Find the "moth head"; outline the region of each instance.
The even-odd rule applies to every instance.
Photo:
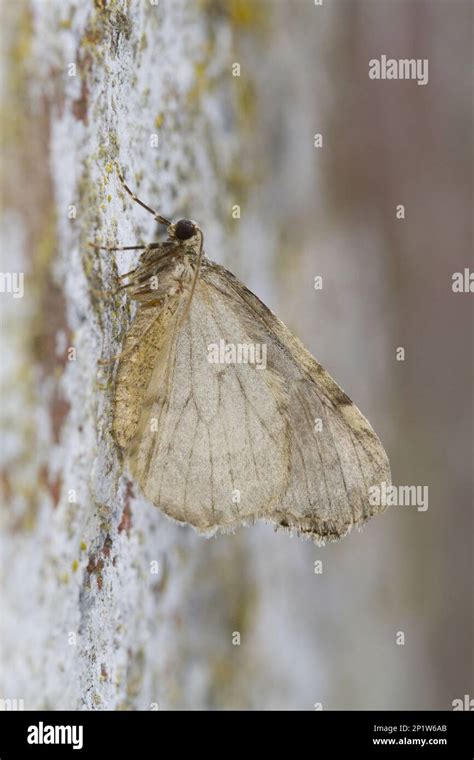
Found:
[[[177,240],[182,241],[186,241],[190,239],[196,235],[198,228],[196,224],[192,220],[182,219],[169,226],[169,234]]]
[[[181,219],[176,222],[169,225],[168,230],[169,239],[180,243],[186,253],[193,253],[198,254],[202,251],[203,237],[202,231],[194,220]]]

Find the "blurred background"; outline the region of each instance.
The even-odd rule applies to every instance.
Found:
[[[165,0],[161,2],[5,0],[1,1],[2,273],[24,272],[24,297],[2,291],[2,536],[0,699],[24,699],[25,709],[451,709],[453,700],[472,694],[472,578],[473,345],[472,294],[452,292],[452,274],[472,268],[472,4],[466,0],[323,0]],[[97,255],[86,243],[99,238],[124,244],[157,238],[153,219],[123,198],[111,167],[117,158],[140,196],[166,216],[195,218],[205,230],[207,256],[229,268],[280,316],[367,416],[386,448],[396,485],[428,486],[430,507],[396,506],[341,542],[320,547],[262,525],[208,540],[175,525],[144,501],[123,473],[110,435],[111,383],[96,361],[117,351],[131,317],[125,299],[101,300],[95,291],[112,288],[117,274],[132,267],[134,254]],[[369,59],[429,59],[429,82],[368,79]],[[324,287],[313,289],[318,274]]]

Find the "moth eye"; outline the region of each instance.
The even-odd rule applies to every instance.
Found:
[[[178,221],[175,225],[175,237],[180,240],[186,240],[192,237],[195,233],[195,226],[193,222],[189,220],[182,219]]]

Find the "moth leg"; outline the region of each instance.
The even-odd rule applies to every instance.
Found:
[[[132,270],[123,274],[118,276],[118,280],[122,280],[131,276],[141,269],[141,266],[137,266]],[[142,247],[140,246],[135,248],[143,248],[147,250],[153,250],[161,247],[162,243],[160,242],[155,242]],[[127,248],[122,248],[121,250],[131,249],[136,247],[129,247]]]
[[[134,281],[129,283],[120,285],[119,287],[113,290],[105,290],[101,289],[91,288],[89,292],[96,297],[101,298],[111,298],[115,296],[123,290],[134,286]]]
[[[133,287],[137,284],[133,281],[128,283],[120,285],[114,292],[117,293],[121,292],[121,291],[131,287]],[[131,273],[129,273],[125,276],[130,276]]]
[[[96,362],[101,366],[107,365],[111,364],[129,354],[135,347],[134,344],[132,347],[119,353],[107,359],[101,359]]]
[[[148,245],[128,246],[103,246],[93,243],[89,243],[90,246],[97,250],[117,251],[134,250],[143,250],[149,247]]]
[[[119,291],[117,290],[106,290],[93,288],[89,288],[89,292],[96,297],[100,298],[104,298],[113,297]]]
[[[136,267],[136,268],[125,273],[121,275],[120,276],[119,274],[117,279],[120,281],[129,277],[136,273],[139,269],[141,267]]]
[[[118,360],[123,354],[121,353],[116,355],[115,355],[106,359],[101,359],[97,361],[97,365],[103,366],[111,364]]]
[[[138,198],[136,195],[129,187],[126,183],[122,172],[117,163],[116,165],[116,170],[121,183],[124,189],[131,198],[138,204],[146,210],[151,214],[152,214],[156,221],[166,226],[168,226],[172,223],[166,219],[153,209]]]
[[[134,269],[130,271],[118,276],[117,278],[120,282],[127,278],[131,277],[137,273],[142,268],[139,266]],[[133,284],[131,283],[127,283],[129,284],[122,285],[117,289],[118,291],[124,288],[129,287]]]

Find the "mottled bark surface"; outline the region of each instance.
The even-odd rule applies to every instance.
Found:
[[[5,69],[2,98],[4,200],[2,272],[25,272],[23,299],[2,293],[3,327],[2,356],[3,484],[0,699],[23,699],[27,709],[313,709],[317,702],[328,708],[445,708],[469,690],[466,672],[472,623],[465,610],[471,561],[468,464],[472,443],[465,413],[470,383],[469,306],[450,292],[451,272],[463,268],[473,182],[463,164],[469,132],[462,78],[467,56],[468,5],[457,1],[449,13],[420,2],[377,14],[370,2],[305,3],[240,0],[105,1],[23,0],[1,5]],[[367,415],[388,450],[395,482],[431,485],[429,512],[394,509],[342,543],[321,549],[263,525],[209,541],[172,523],[143,499],[127,477],[111,434],[113,373],[97,361],[119,352],[133,312],[124,296],[103,296],[136,261],[134,253],[97,253],[88,244],[91,240],[128,245],[158,238],[154,219],[124,196],[112,166],[118,161],[138,195],[166,216],[195,218],[205,231],[207,255],[231,269],[281,316]],[[376,47],[398,55],[431,56],[433,83],[431,90],[409,83],[368,83],[367,64]],[[411,208],[412,227],[395,222],[394,206],[401,201]],[[452,68],[444,66],[446,24],[458,44],[448,49]],[[395,362],[395,348],[405,344],[410,361]],[[322,151],[312,145],[317,131],[325,136]],[[314,291],[314,276],[323,275],[323,291]],[[406,633],[406,646],[395,644],[398,630]]]

